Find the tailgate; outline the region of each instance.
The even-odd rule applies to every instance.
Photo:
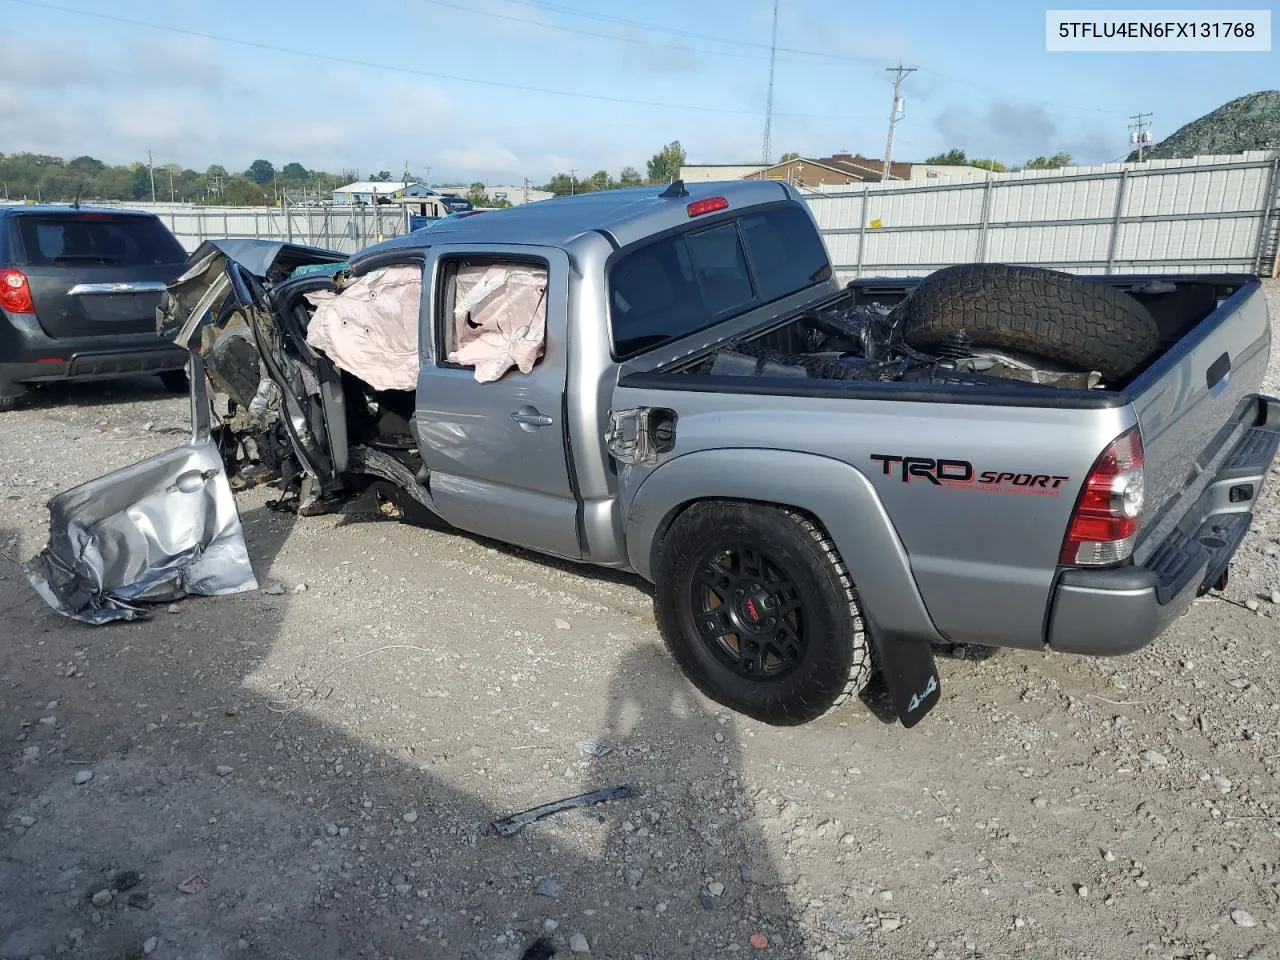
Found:
[[[1251,398],[1262,388],[1270,351],[1270,329],[1265,294],[1256,279],[1243,284],[1130,385],[1128,390],[1142,433],[1145,455],[1146,519],[1134,558],[1141,565],[1203,492],[1218,466],[1252,423],[1247,414]]]
[[[26,214],[15,217],[16,265],[27,276],[38,322],[49,337],[59,338],[155,332],[155,312],[167,283],[180,272],[187,256],[163,224],[154,218],[124,215],[68,213]]]

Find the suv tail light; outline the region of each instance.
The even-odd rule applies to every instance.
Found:
[[[12,313],[27,314],[34,314],[34,305],[29,284],[26,277],[21,271],[14,269],[0,269],[0,308]]]
[[[1131,555],[1140,525],[1144,501],[1144,452],[1139,427],[1134,427],[1114,440],[1098,458],[1087,477],[1076,504],[1060,554],[1060,564],[1074,566],[1106,566],[1123,562]]]

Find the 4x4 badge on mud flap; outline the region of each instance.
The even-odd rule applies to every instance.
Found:
[[[936,675],[931,675],[926,685],[919,693],[913,694],[908,704],[908,711],[913,713],[917,711],[930,695],[939,689]]]

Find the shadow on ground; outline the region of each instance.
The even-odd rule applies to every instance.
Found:
[[[709,715],[656,643],[635,647],[614,663],[601,720],[603,756],[574,749],[571,732],[555,730],[554,697],[573,697],[573,690],[546,690],[524,722],[567,741],[567,753],[538,767],[522,759],[521,726],[502,731],[485,722],[478,689],[432,690],[432,652],[447,650],[447,639],[422,626],[422,652],[402,651],[392,672],[405,686],[346,703],[327,683],[344,666],[325,649],[324,625],[290,616],[293,596],[245,595],[185,602],[173,616],[160,607],[151,621],[94,628],[60,618],[35,598],[16,564],[0,558],[0,590],[10,604],[0,615],[0,632],[18,641],[0,646],[0,731],[6,744],[0,810],[0,958],[52,957],[67,947],[83,958],[133,958],[153,936],[161,956],[307,958],[517,958],[543,934],[565,957],[574,933],[587,937],[592,956],[665,958],[746,954],[749,935],[764,931],[773,957],[806,956],[787,896],[750,814],[733,727]],[[505,839],[486,828],[490,821],[525,806],[620,782],[636,784],[641,796],[559,816]],[[289,516],[258,508],[245,514],[251,554],[262,580],[295,523]],[[264,666],[286,634],[296,644],[300,633],[315,644],[315,671],[268,683]],[[379,696],[395,697],[402,711],[391,725],[371,714]],[[120,870],[141,873],[137,886],[121,888]],[[92,770],[92,781],[76,785],[76,773]]]
[[[56,382],[28,385],[19,403],[22,410],[35,410],[62,407],[92,408],[139,401],[172,399],[183,395],[167,389],[158,376],[137,376],[113,380],[104,380],[77,382]]]

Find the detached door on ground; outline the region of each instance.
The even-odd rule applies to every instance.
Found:
[[[444,519],[461,529],[569,558],[581,558],[577,502],[568,466],[564,411],[567,368],[567,256],[560,250],[515,246],[507,248],[452,248],[431,254],[426,273],[431,280],[424,302],[416,418],[423,458],[430,471],[430,493]]]

